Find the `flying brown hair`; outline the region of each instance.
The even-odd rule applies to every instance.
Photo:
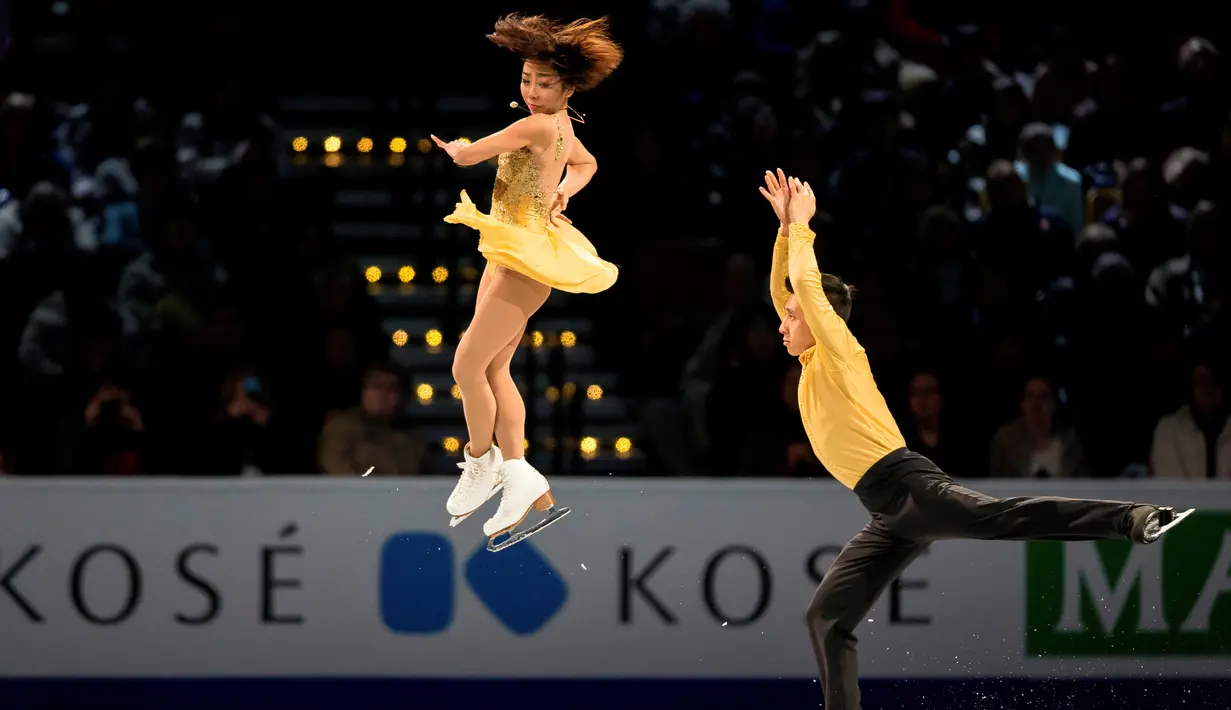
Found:
[[[549,66],[559,74],[566,85],[579,92],[594,89],[617,68],[623,59],[623,49],[610,38],[608,18],[591,19],[583,18],[565,25],[539,15],[525,16],[514,13],[496,21],[494,32],[487,36],[492,42],[521,56],[523,60]]]

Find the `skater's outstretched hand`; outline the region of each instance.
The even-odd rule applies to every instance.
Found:
[[[562,213],[567,208],[569,199],[563,189],[557,189],[554,194],[552,202],[549,209],[549,223],[553,226],[559,227],[561,223],[566,223],[571,224],[571,220]]]
[[[814,192],[808,183],[793,177],[789,179],[789,189],[790,195],[787,212],[788,222],[793,223],[808,224],[816,211],[816,200]]]
[[[770,203],[784,228],[788,223],[788,206],[791,195],[784,172],[779,168],[776,175],[770,171],[766,171],[765,176],[766,187],[759,188],[760,192]]]
[[[433,134],[429,137],[436,143],[436,145],[447,153],[451,159],[455,159],[458,152],[464,148],[467,144],[457,140],[452,141],[447,143]]]

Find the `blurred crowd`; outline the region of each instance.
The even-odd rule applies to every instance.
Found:
[[[851,322],[910,445],[957,476],[1231,478],[1231,426],[1222,384],[1228,357],[1228,213],[1231,209],[1231,92],[1216,36],[1162,32],[1153,40],[1058,21],[1064,14],[929,0],[843,0],[837,3],[646,0],[614,15],[630,56],[597,106],[630,112],[586,139],[604,165],[596,192],[640,207],[590,206],[625,229],[638,254],[595,225],[596,244],[622,258],[622,320],[635,308],[641,332],[603,350],[619,367],[643,420],[638,444],[651,475],[824,476],[799,424],[795,393],[800,367],[783,352],[766,281],[777,222],[755,190],[765,170],[780,167],[818,187],[824,212],[816,220],[818,262],[858,288]],[[398,423],[406,375],[383,362],[389,346],[357,269],[337,253],[318,196],[278,178],[276,130],[265,93],[248,91],[235,72],[218,72],[191,102],[163,100],[115,77],[68,96],[0,88],[0,473],[127,475],[355,474],[371,464],[387,473],[417,474],[428,444]],[[598,297],[583,304],[599,315],[612,304]]]
[[[816,220],[818,263],[858,288],[851,322],[910,446],[958,476],[1231,478],[1231,428],[1221,382],[1228,355],[1230,260],[1227,230],[1231,198],[1231,95],[1225,63],[1211,38],[1158,31],[1152,43],[1133,42],[1133,35],[1063,25],[1059,17],[1014,6],[982,15],[976,6],[915,0],[847,0],[820,8],[789,2],[736,3],[723,0],[654,0],[655,66],[674,65],[656,79],[669,85],[664,112],[709,129],[681,135],[642,124],[633,154],[645,182],[652,179],[681,203],[711,207],[683,212],[691,225],[714,235],[724,255],[680,287],[681,293],[718,293],[709,322],[689,321],[676,311],[660,314],[652,358],[662,360],[662,343],[681,342],[671,358],[681,376],[644,411],[658,468],[693,475],[823,475],[798,422],[795,388],[800,368],[783,353],[765,281],[777,221],[754,191],[766,169],[781,167],[818,187],[825,213]]]
[[[224,78],[194,106],[174,107],[147,100],[117,79],[100,87],[89,101],[75,102],[13,90],[0,101],[0,442],[0,470],[8,473],[102,475],[226,475],[353,471],[352,451],[370,440],[389,440],[398,460],[372,459],[387,471],[415,472],[423,448],[412,435],[393,431],[387,424],[400,409],[400,373],[379,362],[387,346],[358,274],[334,258],[326,233],[299,195],[276,175],[274,123],[234,79]]]

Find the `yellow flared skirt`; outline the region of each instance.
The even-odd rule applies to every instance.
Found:
[[[466,225],[480,232],[478,251],[490,262],[513,270],[553,288],[570,293],[595,294],[609,289],[618,279],[618,267],[600,258],[595,248],[584,235],[570,224],[562,223],[558,227],[548,224],[540,231],[505,223],[479,211],[463,189],[454,212],[443,219],[446,223]]]

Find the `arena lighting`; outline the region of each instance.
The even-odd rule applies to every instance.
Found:
[[[392,153],[402,153],[406,150],[407,144],[405,139],[399,137],[395,137],[390,141],[389,148]]]
[[[459,385],[453,384],[451,388],[450,393],[453,399],[461,401],[462,397]]]
[[[632,448],[632,443],[630,439],[626,437],[618,437],[614,443],[614,447],[617,453],[623,455],[629,454]]]
[[[374,265],[366,268],[364,273],[366,280],[370,283],[377,283],[382,277],[382,272],[380,268]]]
[[[421,383],[416,388],[416,396],[421,404],[429,404],[432,400],[434,396],[434,389],[431,384],[425,383]]]
[[[460,448],[460,441],[457,437],[453,437],[445,437],[442,441],[442,448],[449,453],[456,453]]]
[[[433,281],[438,284],[442,283],[448,279],[449,273],[448,269],[442,265],[434,268],[431,274]]]
[[[587,398],[594,401],[601,400],[603,396],[603,391],[602,387],[596,384],[592,384],[587,387],[586,394]]]
[[[398,347],[404,347],[408,341],[408,333],[404,330],[399,329],[393,333],[392,338],[393,343]]]
[[[440,330],[432,329],[426,332],[425,339],[426,344],[430,347],[439,347],[444,339]]]
[[[324,148],[326,152],[333,153],[340,150],[342,143],[341,138],[337,136],[330,136],[324,140]]]
[[[330,153],[324,156],[324,166],[331,168],[337,168],[343,163],[343,155],[339,153]]]
[[[576,334],[567,330],[560,333],[559,339],[562,346],[566,348],[570,348],[575,346],[577,342]]]
[[[410,266],[402,266],[398,272],[398,278],[403,283],[408,283],[412,282],[416,274],[414,268]]]
[[[576,384],[571,382],[566,382],[563,387],[562,394],[566,400],[570,400],[576,395]]]
[[[554,386],[550,386],[545,390],[544,395],[548,402],[552,402],[553,403],[559,400],[560,396],[560,392],[558,388]]]
[[[534,348],[538,348],[543,345],[544,337],[542,332],[536,330],[532,332],[531,337],[531,343]]]
[[[295,152],[303,152],[307,150],[309,143],[307,138],[302,136],[293,138],[292,147]]]
[[[419,152],[425,154],[430,152],[432,148],[432,142],[428,139],[420,139],[417,143],[417,148]]]

